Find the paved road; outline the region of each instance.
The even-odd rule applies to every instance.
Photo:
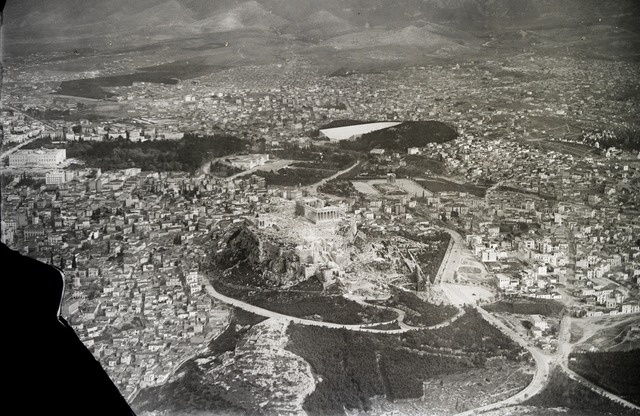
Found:
[[[211,283],[203,276],[201,280],[204,285],[207,292],[210,296],[225,303],[263,317],[280,319],[284,319],[298,324],[337,329],[345,329],[355,331],[371,333],[398,334],[414,330],[431,330],[441,328],[454,322],[465,313],[462,308],[458,314],[446,321],[433,326],[417,328],[406,325],[400,327],[402,329],[386,330],[369,328],[370,326],[384,324],[382,323],[355,325],[349,325],[304,319],[283,314],[268,310],[222,294],[215,290]],[[398,322],[396,320],[384,323],[389,323]]]
[[[204,277],[202,280],[209,295],[216,299],[225,303],[263,317],[280,319],[284,319],[299,324],[314,326],[337,329],[343,328],[356,331],[376,333],[402,333],[408,331],[404,329],[394,330],[383,330],[366,328],[367,325],[346,325],[327,322],[310,320],[291,316],[271,311],[219,293]]]
[[[440,283],[453,282],[455,273],[462,264],[462,260],[466,257],[474,258],[473,254],[466,247],[465,242],[461,235],[455,231],[447,228],[444,230],[451,235],[452,240],[447,252],[443,258],[443,262],[436,276],[435,282]]]
[[[464,244],[460,235],[454,231],[448,230],[454,240],[454,246],[451,250],[451,254],[446,258],[447,264],[440,278],[440,286],[445,294],[455,306],[470,305],[476,309],[486,321],[499,329],[511,339],[527,350],[533,357],[536,367],[536,371],[532,380],[528,386],[514,395],[504,400],[458,414],[457,416],[468,416],[520,403],[543,390],[547,383],[549,378],[552,359],[537,348],[529,345],[528,341],[491,314],[478,306],[474,297],[459,289],[458,285],[447,283],[453,279],[454,273],[460,265],[464,248]]]
[[[18,150],[22,147],[40,138],[40,136],[36,136],[38,137],[33,137],[29,139],[6,151],[1,154],[0,155],[0,160],[2,160]]]
[[[30,138],[10,149],[9,149],[1,154],[0,155],[0,160],[2,160],[18,150],[24,146],[36,140],[41,138],[41,136],[39,135],[34,137]]]
[[[572,379],[584,385],[599,394],[608,398],[613,401],[630,408],[640,411],[640,407],[623,399],[620,397],[600,387],[581,376],[568,367],[569,361],[569,356],[572,352],[573,346],[570,341],[570,329],[573,318],[567,315],[562,318],[558,338],[558,350],[555,361],[566,374]]]
[[[315,184],[301,188],[307,190],[309,194],[316,195],[318,192],[318,187],[321,186],[330,180],[337,178],[337,177],[350,171],[359,165],[360,161],[359,160],[349,167],[343,170],[338,172],[331,176],[323,179],[319,182]]]
[[[511,339],[527,350],[533,357],[536,367],[536,371],[532,380],[528,386],[514,395],[504,400],[488,405],[461,413],[457,416],[472,415],[507,406],[518,404],[522,402],[543,390],[549,378],[552,359],[537,348],[529,345],[528,341],[491,314],[478,306],[474,297],[459,289],[458,285],[447,283],[452,281],[455,272],[461,264],[463,250],[465,250],[462,238],[459,234],[451,230],[446,230],[451,234],[454,244],[445,260],[446,264],[440,276],[439,285],[452,304],[460,306],[465,305],[470,305],[476,309],[486,321],[499,329]]]
[[[496,327],[528,351],[534,359],[536,364],[536,373],[528,386],[513,396],[498,402],[458,414],[455,416],[471,416],[509,406],[520,404],[529,398],[541,392],[548,383],[551,369],[557,365],[572,379],[586,386],[595,392],[629,408],[640,410],[638,406],[623,399],[618,396],[599,387],[585,379],[568,368],[568,359],[572,348],[569,341],[570,333],[571,318],[567,316],[562,319],[558,340],[559,346],[556,354],[550,355],[531,345],[520,335],[484,309],[474,305],[484,319]],[[451,285],[443,285],[445,293],[453,300],[464,301],[468,304],[473,304],[474,300],[469,298],[462,292],[455,293],[455,287]]]
[[[519,404],[543,390],[547,383],[549,378],[551,365],[553,358],[545,354],[541,350],[530,345],[527,340],[523,338],[517,333],[491,314],[475,304],[475,299],[471,298],[464,292],[456,289],[455,285],[443,284],[443,290],[453,303],[457,304],[461,303],[471,305],[478,311],[485,320],[502,331],[506,335],[511,339],[527,350],[532,356],[535,362],[536,367],[536,371],[532,380],[528,386],[514,395],[504,400],[478,408],[461,413],[455,416],[469,416],[508,406]]]
[[[18,150],[22,147],[42,137],[39,134],[38,136],[30,138],[14,147],[0,154],[0,160],[1,160],[7,157],[11,154]],[[4,105],[4,109],[9,109],[22,114],[27,118],[36,121],[40,122],[52,128],[56,127],[52,123],[36,119],[29,115],[21,111],[9,106]]]
[[[518,334],[489,313],[478,307],[476,307],[486,321],[495,326],[517,343],[530,352],[535,361],[536,371],[532,380],[528,386],[514,395],[504,400],[478,408],[457,414],[456,416],[470,416],[508,406],[511,406],[519,404],[542,391],[546,386],[549,379],[552,359],[551,357],[545,354],[540,350],[530,345]]]

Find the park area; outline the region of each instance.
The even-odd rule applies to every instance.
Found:
[[[487,187],[480,186],[468,183],[459,183],[440,178],[430,178],[428,179],[417,179],[416,182],[422,187],[433,193],[448,192],[465,192],[480,197],[484,197],[486,193]]]
[[[372,179],[374,180],[362,181],[352,181],[353,184],[357,191],[368,196],[379,197],[383,195],[387,196],[404,195],[411,197],[431,196],[433,194],[427,190],[415,181],[408,179],[396,179],[394,183],[389,183],[387,179]]]

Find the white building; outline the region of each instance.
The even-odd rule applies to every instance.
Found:
[[[47,185],[56,185],[64,183],[74,178],[74,173],[69,171],[59,170],[54,170],[46,173],[45,180]]]
[[[497,284],[500,289],[505,289],[509,287],[510,285],[511,280],[509,276],[502,274],[497,274],[496,277]]]
[[[9,166],[16,167],[39,166],[46,166],[53,167],[58,165],[66,160],[66,149],[40,149],[38,150],[19,150],[9,156]]]
[[[245,170],[251,169],[258,166],[264,165],[269,159],[269,154],[252,154],[250,155],[240,155],[232,157],[226,159],[231,166],[239,168]]]
[[[533,322],[533,326],[543,331],[547,330],[549,327],[548,328],[548,323],[539,315],[532,315],[531,317]]]

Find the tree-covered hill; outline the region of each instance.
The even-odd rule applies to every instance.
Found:
[[[442,143],[451,141],[457,138],[457,132],[450,126],[442,122],[436,121],[407,121],[396,126],[368,133],[353,141],[344,141],[340,143],[341,147],[345,149],[357,151],[369,151],[375,148],[380,148],[392,151],[397,151],[404,152],[411,147],[423,147],[430,143]]]

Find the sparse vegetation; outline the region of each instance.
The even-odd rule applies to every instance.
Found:
[[[395,173],[400,176],[413,177],[420,177],[430,172],[436,174],[444,174],[444,165],[442,161],[419,155],[406,155],[405,158],[406,166],[398,168]]]
[[[210,164],[210,174],[220,177],[228,177],[238,173],[242,172],[242,169],[217,161]]]
[[[237,343],[248,330],[253,326],[267,319],[267,318],[250,313],[241,309],[235,308],[227,329],[213,340],[211,342],[209,346],[209,351],[215,355],[219,355],[225,352],[234,350]]]
[[[507,186],[501,185],[496,188],[497,191],[502,192],[511,192],[518,193],[526,195],[531,195],[539,197],[546,200],[556,200],[557,198],[552,195],[543,194],[536,192],[524,189]]]
[[[206,411],[211,412],[231,412],[235,414],[244,414],[243,410],[222,398],[224,391],[223,387],[206,382],[207,375],[204,370],[196,363],[196,359],[203,357],[198,357],[188,361],[176,372],[182,376],[166,384],[142,390],[137,396],[132,405],[137,412],[156,410],[169,411],[173,413],[182,412]],[[218,356],[225,352],[234,350],[238,342],[251,327],[267,319],[235,308],[230,324],[226,330],[210,343],[208,353],[203,356],[207,357],[211,355]]]
[[[482,307],[489,312],[503,312],[515,314],[534,315],[540,315],[552,317],[560,317],[565,306],[563,304],[557,301],[545,299],[530,299],[516,298],[518,299],[505,300],[499,301]]]
[[[551,373],[550,380],[544,390],[527,401],[523,404],[545,408],[555,408],[560,407],[567,408],[579,411],[581,415],[606,415],[629,416],[637,416],[638,412],[623,406],[595,392],[578,382],[571,379],[561,370],[557,368]]]
[[[334,174],[338,171],[346,168],[350,166],[355,162],[355,158],[350,154],[330,149],[303,149],[296,145],[287,145],[284,150],[274,152],[274,156],[282,158],[299,160],[297,162],[288,167],[282,168],[276,172],[268,171],[257,171],[254,174],[265,178],[267,185],[276,186],[307,186],[318,182]]]
[[[635,404],[640,405],[640,350],[636,350],[613,352],[590,352],[574,354],[571,355],[570,367],[575,371],[590,381],[610,391]]]
[[[369,329],[382,330],[396,330],[401,329],[401,328],[397,321],[394,322],[375,325],[368,327]]]
[[[212,71],[215,67],[211,65],[206,65],[203,61],[197,59],[182,60],[151,67],[139,68],[138,71],[132,73],[90,78],[75,79],[61,82],[58,88],[56,89],[55,94],[81,97],[93,99],[107,99],[117,95],[103,88],[125,86],[130,86],[134,83],[142,82],[175,85],[180,80],[188,79],[206,74]]]
[[[486,193],[487,187],[482,187],[472,184],[467,183],[463,184],[458,184],[458,183],[438,178],[440,179],[435,179],[417,180],[418,183],[426,189],[432,192],[438,193],[439,192],[465,192],[480,197],[484,197]]]
[[[423,395],[422,381],[442,375],[463,372],[476,367],[467,357],[435,354],[422,354],[402,349],[389,349],[382,352],[380,366],[386,386],[387,398],[391,400],[418,398]]]
[[[640,151],[640,129],[634,127],[618,128],[615,132],[610,132],[610,134],[601,134],[600,132],[583,134],[579,139],[589,146],[597,146],[601,149],[607,149],[613,147],[623,150],[632,151]],[[634,94],[636,99],[638,95],[638,89],[636,88]],[[624,94],[631,94],[628,90]]]
[[[347,325],[386,322],[397,319],[397,314],[392,311],[371,306],[371,307],[364,306],[341,296],[332,296],[310,292],[291,292],[275,290],[247,290],[228,287],[219,283],[215,285],[217,290],[226,295],[243,300],[251,304],[279,313],[302,318],[329,322]]]
[[[141,412],[161,409],[173,412],[210,411],[223,412],[233,412],[237,414],[243,414],[242,409],[223,399],[222,395],[224,391],[223,387],[204,382],[206,375],[192,359],[183,365],[180,370],[184,375],[175,381],[168,384],[147,389],[140,392],[132,405],[136,412]]]
[[[433,283],[434,280],[446,253],[451,237],[447,232],[440,232],[433,234],[415,236],[408,232],[403,231],[398,234],[405,238],[423,243],[423,247],[414,253],[426,278]]]
[[[324,287],[320,279],[315,276],[311,276],[311,277],[291,287],[291,290],[296,291],[322,292]]]
[[[460,373],[476,368],[483,368],[487,357],[503,357],[512,361],[520,360],[520,348],[495,328],[482,319],[476,311],[470,308],[466,314],[453,324],[436,330],[425,330],[411,331],[401,335],[372,334],[291,324],[288,331],[290,342],[287,349],[307,360],[322,380],[305,402],[304,407],[311,415],[344,414],[344,409],[369,409],[372,397],[384,395],[389,399],[414,398],[422,397],[422,381],[439,375]]]
[[[414,326],[423,326],[427,327],[439,324],[455,316],[458,311],[456,307],[449,305],[436,305],[423,300],[413,293],[402,290],[396,290],[390,299],[384,303],[384,305],[404,310],[406,312],[405,323]]]
[[[283,159],[293,159],[298,161],[309,162],[307,163],[298,162],[293,165],[295,166],[307,168],[324,169],[341,170],[350,166],[356,161],[352,154],[330,148],[318,147],[302,148],[297,145],[293,145],[287,144],[283,150],[275,151],[272,153],[276,156]]]
[[[320,129],[325,129],[343,127],[348,126],[365,124],[369,123],[373,123],[376,121],[360,121],[348,119],[338,119],[340,120],[335,120],[327,124],[320,126]]]

